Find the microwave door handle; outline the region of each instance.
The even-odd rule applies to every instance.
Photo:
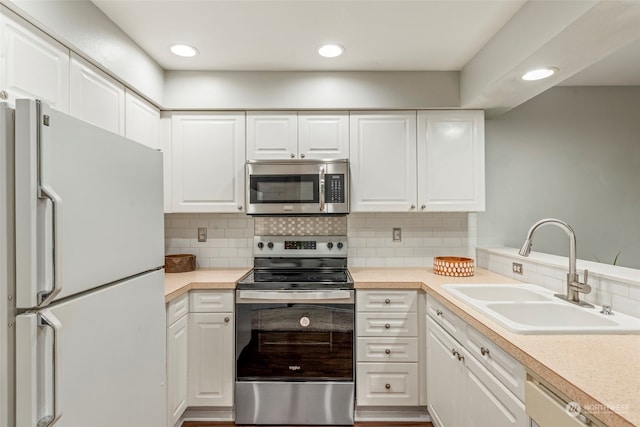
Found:
[[[324,167],[320,167],[319,180],[319,204],[320,202],[319,210],[324,212],[325,208],[325,171]]]

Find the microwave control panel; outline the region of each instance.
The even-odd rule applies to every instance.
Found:
[[[325,174],[325,203],[345,203],[345,174]]]

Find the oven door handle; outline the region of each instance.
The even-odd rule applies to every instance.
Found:
[[[321,290],[315,291],[264,291],[242,290],[237,292],[238,302],[243,299],[250,300],[267,300],[272,301],[276,300],[280,301],[285,300],[306,301],[321,300],[325,301],[330,300],[346,300],[351,301],[353,298],[353,291],[345,290],[337,290],[325,291]]]

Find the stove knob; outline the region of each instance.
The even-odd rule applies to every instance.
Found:
[[[264,247],[264,243],[262,242],[258,242],[257,246],[260,250],[261,249]]]
[[[330,251],[333,247],[333,244],[334,243],[331,242],[327,243],[327,246]]]
[[[343,248],[344,244],[342,242],[338,242],[337,245],[337,247],[339,250]]]
[[[273,242],[268,242],[267,246],[268,246],[269,249],[273,249],[274,245]]]

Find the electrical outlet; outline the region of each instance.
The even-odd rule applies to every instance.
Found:
[[[401,241],[401,228],[397,227],[398,228],[394,227],[392,230],[392,239],[394,242],[398,242]]]
[[[513,262],[512,265],[512,271],[517,274],[523,274],[523,265],[520,263]]]
[[[198,242],[206,242],[207,240],[207,228],[201,227],[203,228],[198,228]]]

